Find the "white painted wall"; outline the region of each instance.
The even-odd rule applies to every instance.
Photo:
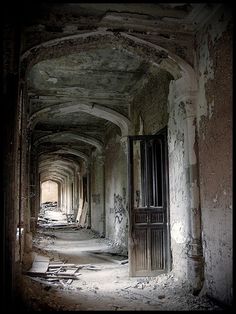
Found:
[[[58,200],[58,185],[56,182],[49,180],[50,181],[46,181],[41,184],[41,201],[42,203],[47,202],[57,202]]]

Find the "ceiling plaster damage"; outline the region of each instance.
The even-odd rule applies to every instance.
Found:
[[[192,44],[192,31],[198,27],[198,14],[201,10],[203,5],[199,4],[106,4],[78,3],[54,5],[54,10],[45,3],[40,5],[41,15],[37,15],[37,9],[33,10],[30,16],[25,16],[26,24],[25,31],[27,35],[23,48],[22,61],[28,62],[26,70],[27,89],[29,104],[29,124],[33,132],[33,146],[37,149],[39,154],[48,154],[55,153],[62,158],[66,152],[73,159],[75,155],[71,153],[77,151],[78,161],[87,160],[94,150],[98,149],[100,155],[105,145],[105,136],[110,127],[114,126],[120,136],[128,135],[129,123],[129,109],[135,95],[145,84],[154,73],[157,77],[163,70],[158,63],[163,64],[166,69],[175,67],[175,73],[180,72],[175,63],[170,58],[166,61],[167,56],[165,50],[185,58],[193,60],[187,48]],[[158,56],[157,52],[153,52],[151,46],[143,48],[142,40],[163,47]],[[135,38],[135,42],[130,39],[129,35]],[[195,16],[195,23],[191,20]],[[153,62],[157,56],[157,63]],[[34,61],[29,63],[30,58]]]

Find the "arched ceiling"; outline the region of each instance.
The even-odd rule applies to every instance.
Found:
[[[100,48],[42,61],[34,65],[29,72],[27,79],[28,92],[30,105],[30,121],[33,132],[34,145],[37,146],[38,152],[64,154],[72,150],[74,155],[88,162],[91,151],[97,148],[100,153],[104,144],[104,138],[108,127],[114,125],[120,135],[127,135],[129,124],[129,103],[135,93],[142,85],[152,67],[149,63],[137,56],[132,55],[127,51],[111,47]]]
[[[140,53],[132,53],[133,37],[139,42],[143,40],[153,45],[157,45],[164,48],[155,57],[165,62],[167,50],[191,65],[194,61],[192,50],[193,36],[199,25],[211,15],[212,9],[211,5],[188,3],[149,3],[62,3],[40,4],[34,3],[27,6],[27,11],[22,13],[23,25],[22,72],[26,74],[25,80],[27,88],[26,92],[29,105],[29,126],[32,130],[32,140],[38,154],[47,158],[52,155],[56,156],[59,160],[65,158],[76,161],[87,161],[91,155],[92,151],[96,149],[101,153],[104,146],[105,136],[111,126],[115,128],[118,134],[123,136],[128,134],[129,124],[129,105],[136,93],[148,79],[150,74],[160,75],[162,70],[152,64],[148,55],[150,47]],[[124,34],[122,41],[130,41],[132,50],[124,49],[116,36],[121,32]],[[101,43],[99,36],[95,36],[100,32],[105,33],[104,37],[113,35],[113,39]],[[56,169],[54,159],[53,164],[41,161],[41,165],[47,165],[50,172]],[[167,66],[174,68],[176,65],[170,57]],[[59,43],[62,38],[68,38],[64,45]],[[40,45],[41,56],[37,56],[37,49]],[[95,33],[94,42],[89,39]],[[80,36],[80,42],[76,42],[76,36]],[[79,45],[84,40],[85,46]],[[56,40],[58,45],[52,45]],[[31,59],[27,60],[29,53]]]
[[[103,147],[103,142],[91,137],[66,131],[62,132],[59,132],[44,136],[35,141],[34,145],[38,145],[41,143],[48,143],[48,142],[62,145],[62,147],[66,145],[67,145],[68,141],[71,145],[71,146],[76,145],[81,142],[89,144],[96,147],[99,151],[101,151]]]

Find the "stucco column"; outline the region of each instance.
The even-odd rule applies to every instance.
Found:
[[[57,182],[58,186],[58,199],[57,208],[59,209],[61,206],[61,182]]]
[[[37,157],[36,152],[33,148],[31,151],[30,176],[30,229],[32,233],[35,233],[36,229],[38,213],[39,209],[37,206],[38,205],[37,192],[38,176]]]
[[[61,187],[61,209],[64,214],[65,212],[65,178],[63,178],[63,181]]]
[[[126,156],[128,159],[128,136],[122,136],[120,139],[120,143],[123,150]],[[128,160],[127,158],[127,162],[128,162]]]
[[[71,179],[70,181],[69,176],[67,176],[66,185],[66,192],[67,198],[66,213],[69,214],[70,214],[71,210],[71,193],[70,195],[71,189],[70,185],[71,183]]]
[[[196,126],[196,122],[195,97],[189,97],[185,100],[186,118],[186,128],[187,134],[186,138],[187,142],[187,157],[188,161],[187,174],[189,181],[189,235],[190,239],[188,245],[188,250],[187,254],[188,258],[188,279],[193,293],[195,294],[199,293],[202,288],[203,284],[204,276],[204,265],[202,247],[202,240],[201,235],[202,231],[201,226],[201,214],[199,186],[199,172],[198,149],[197,130]]]
[[[24,248],[23,263],[23,267],[27,268],[32,262],[32,235],[30,225],[31,212],[30,211],[30,181],[31,183],[30,176],[30,150],[31,152],[30,142],[31,130],[25,128],[22,133],[25,139],[22,144],[22,175],[21,180],[22,187],[21,202],[21,207],[24,211]]]
[[[101,236],[104,237],[105,237],[106,233],[106,209],[105,202],[106,196],[105,191],[106,193],[105,182],[105,155],[103,154],[99,155],[97,157],[98,162],[102,169],[101,174],[102,172],[102,176],[101,180],[102,184],[102,189],[103,199],[103,211],[101,216],[101,220],[103,225],[103,230]]]
[[[60,189],[61,191],[61,203],[60,208],[63,213],[64,211],[64,178],[61,183]]]
[[[80,206],[81,192],[81,184],[82,186],[81,181],[82,181],[81,174],[79,171],[77,174],[77,213],[75,219],[79,218],[78,217],[78,214]]]
[[[40,199],[40,177],[38,169],[38,163],[37,161],[36,179],[36,183],[35,181],[36,187],[36,227],[37,225],[38,216],[40,209],[40,204],[41,206]]]
[[[87,179],[87,199],[88,203],[87,220],[87,228],[91,228],[91,166],[89,162],[87,164],[86,162]]]
[[[74,172],[74,178],[73,183],[74,181],[73,188],[73,213],[76,214],[77,204],[77,175],[78,169],[76,168]]]
[[[63,188],[64,192],[63,190],[64,200],[64,212],[66,215],[67,211],[67,178],[65,175],[65,179]]]

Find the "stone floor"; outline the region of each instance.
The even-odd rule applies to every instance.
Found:
[[[138,311],[192,311],[201,310],[220,311],[224,309],[205,296],[194,296],[189,293],[187,284],[179,280],[172,272],[156,277],[128,277],[128,268],[127,257],[121,255],[108,239],[98,237],[92,230],[76,227],[66,226],[60,229],[51,229],[47,227],[50,222],[59,223],[66,223],[65,218],[61,212],[52,212],[48,211],[46,216],[48,222],[40,227],[34,238],[34,254],[41,254],[49,257],[51,261],[60,261],[68,263],[73,263],[83,267],[79,269],[78,279],[73,281],[69,284],[61,280],[57,282],[51,282],[45,279],[34,277],[24,275],[23,282],[25,294],[24,301],[25,311],[43,311],[47,310],[52,311]]]

